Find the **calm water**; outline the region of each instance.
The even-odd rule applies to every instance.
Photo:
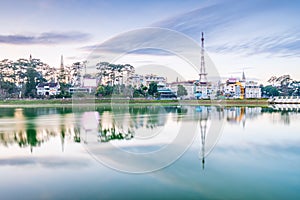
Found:
[[[173,107],[151,106],[139,107],[121,108],[100,107],[96,108],[96,112],[72,111],[72,107],[50,108],[0,108],[0,199],[114,199],[118,198],[147,199],[185,198],[190,199],[300,199],[300,113],[297,108],[291,109],[272,108],[212,107],[190,106]],[[154,163],[146,161],[137,162],[118,157],[112,151],[102,148],[112,145],[120,151],[136,155],[147,155],[153,153],[159,154],[161,149],[165,149],[174,143],[175,139],[179,134],[183,134],[182,144],[188,147],[181,157],[177,159],[171,164],[162,162],[172,157],[176,149],[171,149],[168,156],[162,155],[158,161],[159,165],[151,168]],[[147,169],[162,168],[153,172],[136,174],[130,172],[136,171],[141,172]],[[111,158],[112,165],[102,160],[102,154],[106,158]],[[142,168],[131,169],[137,165]]]

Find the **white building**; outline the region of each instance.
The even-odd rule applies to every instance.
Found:
[[[205,83],[203,84],[198,81],[195,81],[194,84],[194,96],[198,99],[209,99],[211,96],[211,86],[207,83]]]
[[[136,75],[132,75],[131,78],[130,76],[128,80],[129,84],[130,85],[134,87],[138,88],[142,85],[140,84],[144,84],[144,76],[142,75],[134,74]]]
[[[128,84],[133,86],[134,87],[138,88],[142,85],[149,87],[150,83],[153,82],[158,83],[156,84],[161,84],[166,85],[166,78],[161,76],[158,76],[153,74],[149,75],[145,75],[133,74],[135,75],[131,75],[128,80]]]
[[[246,81],[245,88],[245,98],[261,98],[261,89],[258,84],[257,82],[252,81],[248,81],[247,83]]]
[[[148,85],[152,82],[163,84],[166,84],[166,78],[161,76],[153,75],[155,74],[149,74],[151,75],[146,75],[144,76],[143,85],[147,86],[148,87],[150,86]]]
[[[229,78],[223,86],[223,92],[225,97],[230,98],[239,99],[237,98],[243,99],[244,97],[244,92],[243,83],[241,83],[238,79],[234,78]]]
[[[223,93],[225,97],[230,98],[238,99],[251,98],[261,98],[261,89],[258,84],[257,82],[251,81],[247,81],[246,82],[244,72],[242,80],[240,80],[236,78],[229,78],[223,86]]]
[[[37,95],[48,96],[56,95],[60,94],[60,87],[59,83],[39,83],[36,87],[37,91]]]
[[[93,78],[84,78],[83,81],[83,88],[84,88],[88,89],[89,93],[91,93],[95,91],[97,87],[97,79]]]

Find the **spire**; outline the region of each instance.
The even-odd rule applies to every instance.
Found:
[[[245,83],[246,79],[245,74],[243,70],[242,77],[242,81],[244,81]]]
[[[61,61],[60,70],[59,74],[58,81],[61,82],[65,83],[66,82],[65,77],[65,73],[63,59],[63,55],[61,55]]]
[[[62,70],[64,68],[63,59],[63,55],[61,55],[61,66],[60,66]]]
[[[201,62],[200,69],[199,80],[200,84],[206,84],[207,82],[207,75],[205,67],[204,51],[204,34],[202,31],[201,44]]]

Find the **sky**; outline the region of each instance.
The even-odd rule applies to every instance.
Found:
[[[299,66],[300,66],[300,7],[300,1],[266,0],[247,0],[243,1],[233,0],[222,1],[218,0],[154,0],[150,1],[126,0],[112,0],[108,1],[94,0],[89,1],[79,0],[12,0],[10,1],[0,1],[0,59],[8,58],[14,60],[21,58],[29,58],[29,54],[55,67],[60,66],[60,56],[63,55],[65,64],[69,65],[77,61],[88,60],[93,57],[99,56],[99,61],[105,61],[102,55],[108,52],[113,53],[120,52],[122,47],[137,41],[142,44],[146,44],[151,47],[157,47],[150,43],[152,37],[165,38],[168,43],[176,45],[178,41],[171,41],[164,37],[165,31],[161,31],[162,35],[152,34],[145,32],[136,34],[133,38],[128,38],[128,32],[136,29],[140,30],[149,27],[163,28],[174,31],[199,44],[201,31],[205,33],[205,48],[207,55],[214,65],[221,77],[240,77],[244,70],[247,78],[265,83],[267,79],[273,75],[279,76],[285,74],[290,74],[292,78],[300,80]],[[156,50],[126,53],[127,54],[117,61],[129,63],[135,66],[146,66],[150,68],[155,65],[164,65],[175,70],[179,74],[183,73],[184,79],[198,79],[197,70],[186,70],[187,64],[169,52],[165,53]],[[96,53],[95,48],[103,50]]]

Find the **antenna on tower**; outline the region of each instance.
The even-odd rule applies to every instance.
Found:
[[[205,67],[204,49],[204,34],[202,31],[201,44],[201,63],[200,67],[199,80],[200,84],[206,84],[207,82],[207,75]]]

